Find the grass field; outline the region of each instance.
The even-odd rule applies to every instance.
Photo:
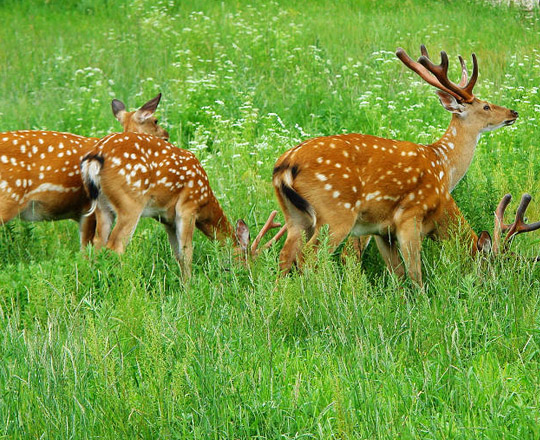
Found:
[[[0,228],[0,438],[356,439],[539,439],[540,431],[540,267],[519,259],[473,261],[457,241],[423,244],[424,292],[388,274],[373,245],[360,263],[319,253],[302,273],[276,281],[278,246],[246,268],[235,263],[230,251],[196,234],[193,279],[184,286],[163,229],[156,221],[142,221],[124,256],[78,250],[77,225],[72,221],[32,224],[14,221]],[[254,231],[277,206],[271,185],[271,171],[277,156],[303,139],[318,135],[358,132],[427,143],[441,135],[450,120],[430,88],[398,61],[393,52],[401,45],[415,58],[423,42],[434,56],[443,49],[449,53],[453,77],[458,77],[457,55],[478,54],[481,75],[474,94],[520,112],[517,124],[482,136],[471,168],[453,194],[473,229],[493,229],[492,210],[505,193],[534,195],[528,214],[532,220],[540,220],[539,149],[540,15],[513,8],[493,7],[478,1],[377,0],[279,1],[50,0],[0,1],[0,130],[39,128],[99,136],[121,129],[109,110],[111,98],[120,98],[132,109],[162,91],[159,115],[176,145],[194,151],[207,170],[212,187],[231,220],[243,217]],[[533,233],[515,240],[513,251],[528,256],[540,254],[540,234]]]

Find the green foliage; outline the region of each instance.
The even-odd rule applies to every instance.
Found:
[[[125,255],[78,249],[77,227],[72,221],[32,224],[15,221],[0,228],[0,435],[9,438],[187,438],[197,439],[280,438],[360,439],[383,438],[539,438],[540,296],[539,267],[521,259],[472,260],[458,242],[426,243],[423,252],[426,288],[421,291],[387,273],[372,244],[361,262],[323,252],[309,256],[305,271],[276,281],[278,249],[273,249],[247,267],[238,263],[230,251],[196,234],[193,279],[184,285],[161,225],[147,219],[140,224]],[[492,211],[503,194],[531,192],[534,198],[527,215],[540,219],[538,130],[540,59],[538,14],[476,1],[263,1],[69,0],[0,1],[0,110],[1,130],[39,128],[101,136],[120,128],[110,113],[110,99],[119,98],[133,109],[162,91],[160,118],[177,145],[195,151],[209,174],[213,189],[231,219],[244,217],[253,230],[276,205],[270,182],[273,163],[280,153],[311,136],[355,131],[428,143],[442,133],[449,119],[430,89],[394,57],[398,45],[415,55],[422,42],[434,53],[444,48],[452,59],[451,74],[458,77],[457,54],[478,54],[481,75],[476,90],[479,96],[520,112],[517,124],[482,136],[471,168],[453,194],[474,229],[492,229]],[[524,255],[538,254],[538,240],[532,235],[516,239],[515,252]]]

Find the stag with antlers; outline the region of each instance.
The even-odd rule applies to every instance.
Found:
[[[466,172],[472,159],[480,133],[513,124],[518,116],[518,112],[477,99],[472,92],[478,77],[478,62],[473,53],[473,73],[469,80],[465,62],[459,56],[462,72],[460,83],[456,84],[448,79],[448,58],[446,52],[441,52],[441,64],[435,65],[429,58],[426,48],[421,46],[422,55],[416,63],[400,47],[395,54],[403,63],[436,89],[442,106],[453,115],[450,124],[443,137],[429,145],[388,139],[362,134],[347,134],[310,139],[284,153],[276,162],[273,174],[273,183],[279,203],[284,213],[287,227],[287,238],[280,255],[280,270],[287,273],[295,262],[301,262],[303,234],[311,246],[316,246],[320,229],[325,224],[329,225],[330,244],[337,247],[348,234],[355,236],[374,235],[379,250],[389,268],[401,275],[407,273],[417,284],[422,284],[420,251],[423,237],[447,238],[450,226],[460,224],[469,230],[472,253],[478,250],[478,238],[466,223],[450,193]]]

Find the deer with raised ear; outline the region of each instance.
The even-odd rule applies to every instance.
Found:
[[[83,182],[92,202],[90,213],[95,213],[97,220],[96,232],[93,243],[98,248],[105,246],[119,253],[123,253],[141,217],[151,217],[161,222],[165,227],[171,247],[180,265],[184,278],[190,278],[193,249],[193,235],[196,227],[209,238],[223,242],[230,238],[235,244],[236,251],[241,254],[254,256],[277,241],[285,232],[284,228],[259,250],[258,246],[263,236],[270,229],[281,226],[273,221],[277,211],[273,211],[253,244],[249,248],[249,231],[246,224],[240,219],[234,229],[222,209],[210,186],[207,174],[198,160],[190,151],[178,148],[167,142],[150,136],[125,133],[110,135],[100,140],[91,153],[84,157],[81,164]],[[116,215],[116,223],[111,233],[112,223]]]
[[[31,221],[70,219],[78,221],[80,225],[80,240],[82,248],[92,240],[95,228],[95,217],[83,215],[90,209],[90,202],[84,190],[80,174],[80,161],[93,147],[99,139],[54,131],[22,130],[0,133],[0,225],[8,222],[17,216],[24,220]],[[125,131],[148,133],[165,139],[169,137],[167,131],[158,125],[154,114],[161,98],[161,93],[134,112],[126,112],[124,104],[116,99],[112,101],[112,109],[115,116],[122,124]]]
[[[462,72],[460,83],[456,84],[448,79],[448,58],[445,52],[441,52],[441,62],[438,66],[431,62],[425,47],[421,46],[422,55],[416,63],[399,47],[396,56],[408,67],[435,88],[443,108],[452,113],[450,125],[441,138],[428,145],[388,139],[362,134],[346,134],[310,139],[287,151],[277,160],[273,173],[273,185],[286,222],[287,238],[280,255],[280,269],[282,273],[288,272],[294,263],[302,260],[302,238],[304,234],[309,245],[316,246],[320,229],[326,223],[329,227],[329,241],[335,248],[350,234],[354,236],[374,235],[379,250],[388,267],[400,275],[407,273],[416,284],[422,285],[421,260],[421,244],[424,237],[447,238],[452,225],[461,224],[467,231],[472,252],[488,247],[484,236],[480,243],[476,235],[467,224],[450,194],[468,169],[481,133],[513,124],[518,116],[517,112],[479,99],[473,95],[473,89],[478,77],[478,62],[473,53],[473,73],[469,80],[465,62],[459,56]]]

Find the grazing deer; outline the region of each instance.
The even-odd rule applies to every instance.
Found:
[[[0,224],[6,223],[18,215],[23,220],[31,221],[73,219],[80,223],[80,240],[83,247],[92,240],[95,227],[95,217],[84,217],[90,206],[90,202],[83,188],[80,173],[80,161],[95,145],[98,139],[80,136],[68,133],[45,131],[13,131],[0,134]],[[124,104],[116,99],[112,101],[112,111],[126,131],[148,133],[165,139],[169,137],[168,132],[157,124],[157,119],[153,116],[161,98],[161,93],[136,111],[126,113]]]
[[[207,174],[198,160],[191,152],[176,147],[168,142],[149,136],[130,133],[109,135],[98,142],[92,152],[82,159],[81,171],[84,184],[92,201],[91,213],[95,212],[97,221],[94,243],[97,248],[105,246],[121,254],[127,245],[141,216],[155,218],[165,226],[171,246],[186,278],[190,276],[193,247],[192,241],[195,227],[211,239],[216,239],[222,242],[229,238],[233,240],[238,251],[244,253],[248,252],[249,232],[245,223],[240,219],[234,229],[226,217],[209,184]],[[258,245],[262,237],[269,229],[280,226],[272,221],[277,212],[274,211],[250,248],[250,255],[258,255]],[[283,227],[280,232],[263,247],[270,247],[285,231]],[[110,232],[115,213],[117,219],[114,229]]]
[[[477,58],[473,53],[473,72],[469,82],[466,66],[461,56],[462,77],[459,84],[452,83],[447,76],[448,58],[445,52],[441,52],[441,65],[431,63],[425,46],[421,46],[422,55],[416,63],[400,47],[396,53],[399,59],[424,80],[436,88],[442,106],[452,114],[450,125],[442,137],[430,146],[360,134],[347,134],[310,139],[284,153],[277,161],[273,173],[273,183],[279,203],[284,213],[288,232],[285,244],[280,254],[280,270],[285,274],[301,256],[302,236],[304,232],[310,245],[315,245],[320,228],[325,224],[329,225],[330,244],[337,247],[348,234],[355,236],[374,235],[379,250],[388,267],[402,276],[406,271],[415,282],[422,284],[420,251],[423,237],[447,238],[450,225],[460,224],[467,228],[470,236],[472,253],[478,250],[478,240],[466,223],[450,194],[470,165],[480,133],[513,124],[518,116],[518,112],[480,100],[474,96],[472,91],[478,76]],[[405,264],[404,268],[399,257],[398,244]]]

